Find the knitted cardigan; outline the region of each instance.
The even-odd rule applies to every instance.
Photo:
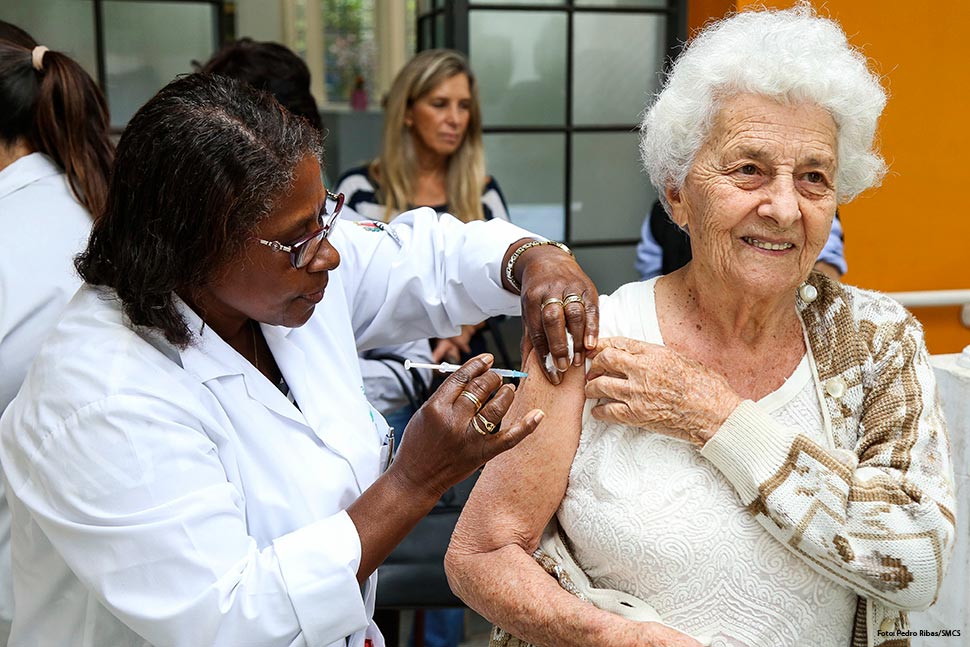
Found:
[[[845,286],[814,272],[808,280],[817,290],[817,298],[807,302],[799,295],[796,305],[807,334],[809,358],[822,406],[822,416],[832,450],[776,423],[751,400],[741,404],[701,451],[734,486],[744,504],[768,532],[820,573],[852,589],[859,595],[851,647],[900,647],[909,646],[907,610],[923,610],[936,600],[955,537],[955,500],[949,444],[921,326],[913,316],[886,295]],[[496,627],[491,639],[494,647],[527,647],[525,643]],[[542,554],[536,554],[540,564],[553,575],[561,574]]]

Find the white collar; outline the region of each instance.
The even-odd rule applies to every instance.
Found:
[[[62,173],[61,169],[46,154],[34,152],[19,158],[0,172],[0,199],[5,197],[30,184],[44,178]]]

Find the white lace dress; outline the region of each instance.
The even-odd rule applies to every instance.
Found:
[[[587,403],[580,444],[571,469],[567,492],[557,516],[572,543],[577,560],[595,584],[627,591],[651,603],[668,624],[688,634],[714,636],[715,647],[844,647],[849,642],[856,604],[856,593],[818,574],[775,539],[746,510],[728,480],[689,443],[637,428],[600,422],[591,417]],[[653,281],[627,285],[601,301],[601,337],[620,335],[662,344],[655,307]],[[758,402],[775,420],[827,445],[812,371],[806,356],[783,386]]]

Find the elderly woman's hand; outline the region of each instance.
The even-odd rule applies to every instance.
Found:
[[[742,400],[721,375],[669,348],[623,337],[600,339],[587,374],[586,397],[602,400],[590,411],[595,418],[646,428],[702,445],[713,435]]]
[[[584,363],[587,351],[594,349],[597,343],[599,322],[598,293],[593,283],[570,254],[551,244],[541,244],[524,250],[514,263],[515,278],[521,287],[521,306],[526,336],[524,340],[523,357],[527,356],[529,344],[544,361],[548,379],[555,385],[561,381],[560,373],[568,369],[571,360],[576,367]],[[573,338],[572,350],[568,341],[567,333]],[[510,248],[510,253],[519,246],[520,241]]]
[[[514,399],[515,387],[510,384],[502,385],[502,378],[488,370],[494,361],[492,355],[484,354],[472,358],[446,379],[430,398],[412,417],[406,428],[400,449],[391,469],[403,474],[412,487],[427,493],[436,501],[449,487],[463,480],[497,454],[513,447],[534,431],[544,414],[540,409],[529,410],[521,419],[506,421],[502,428],[498,428]]]

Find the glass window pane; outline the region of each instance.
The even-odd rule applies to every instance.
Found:
[[[474,0],[475,4],[481,4],[485,5],[490,4],[521,5],[564,5],[567,0]]]
[[[433,40],[435,48],[441,48],[445,47],[445,17],[444,13],[438,13],[434,19],[434,38]]]
[[[554,240],[563,240],[565,233],[564,187],[565,165],[565,134],[485,134],[484,138],[488,173],[495,177],[509,205],[511,220],[516,224],[535,233]]]
[[[432,18],[426,17],[419,20],[419,38],[417,51],[433,48],[432,39],[432,33],[433,25]]]
[[[377,78],[377,49],[375,33],[375,4],[373,0],[350,3],[342,0],[325,0],[320,3],[321,21],[323,25],[325,87],[327,102],[349,104],[352,95],[359,85],[359,80],[365,82],[363,88],[367,94],[368,104],[379,103],[380,97],[373,96],[373,80]],[[306,32],[309,22],[299,14],[309,8],[296,3],[294,7],[294,19],[298,40],[308,40]],[[306,47],[295,41],[292,48],[305,57]]]
[[[472,10],[469,19],[470,60],[479,82],[484,122],[486,126],[513,125],[525,126],[540,125],[565,125],[566,14],[562,12],[539,12]]]
[[[575,124],[636,124],[647,100],[659,87],[659,73],[666,53],[665,34],[666,16],[651,14],[638,15],[624,14],[577,13],[574,20],[574,49],[573,120]],[[605,39],[602,34],[611,34]]]
[[[40,44],[69,55],[80,64],[91,77],[97,81],[97,64],[93,2],[89,0],[33,0],[29,2],[5,2],[0,18],[25,30]]]
[[[597,6],[595,7],[608,6],[638,7],[651,8],[666,8],[668,5],[668,0],[576,0],[574,4],[578,7],[589,6]]]
[[[200,2],[129,2],[107,1],[103,3],[105,52],[108,94],[112,125],[123,126],[141,105],[178,74],[192,71],[191,60],[203,62],[208,59],[216,48],[217,20],[216,5]]]
[[[639,155],[637,133],[575,133],[573,137],[572,164],[572,201],[570,218],[570,240],[579,241],[638,239],[642,222],[657,194],[642,170]]]
[[[636,248],[635,244],[621,246],[590,247],[572,248],[577,261],[588,275],[601,294],[610,294],[622,285],[640,279],[634,267]]]

